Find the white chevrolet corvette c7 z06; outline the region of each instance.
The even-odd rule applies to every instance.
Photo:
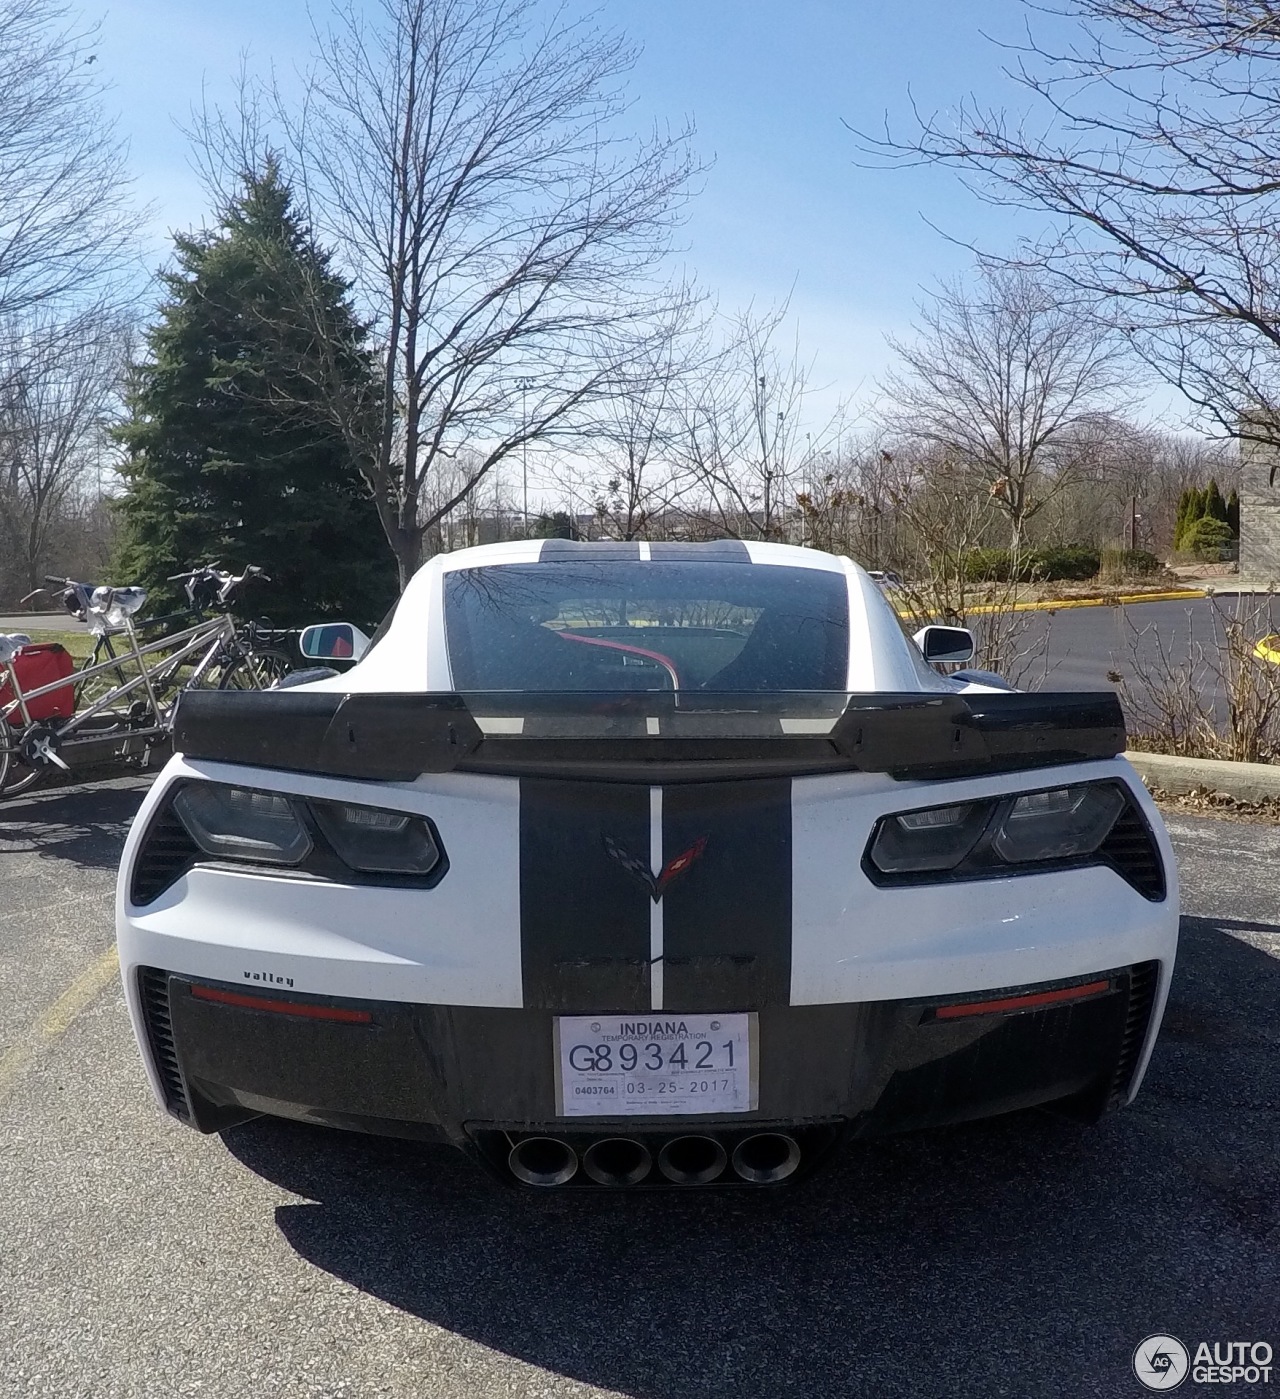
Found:
[[[1046,1105],[1092,1120],[1134,1097],[1156,1036],[1176,950],[1177,880],[1163,823],[1123,754],[1124,723],[1114,694],[1014,692],[981,671],[943,675],[931,662],[964,660],[973,644],[965,631],[934,627],[907,638],[882,590],[850,560],[773,543],[585,543],[536,539],[435,557],[414,577],[372,646],[347,673],[269,692],[188,693],[180,703],[173,757],[148,794],[126,843],[117,895],[120,958],[132,1020],[155,1095],[173,1116],[207,1133],[265,1114],[366,1132],[452,1143],[509,1183],[568,1189],[775,1184],[801,1173],[838,1142]],[[311,651],[350,655],[364,639],[344,625],[313,634]]]

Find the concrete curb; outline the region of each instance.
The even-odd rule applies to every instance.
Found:
[[[1205,589],[1187,589],[1141,594],[1123,594],[1094,598],[1023,602],[1003,606],[979,605],[967,609],[966,615],[970,616],[1009,611],[1054,611],[1079,608],[1127,606],[1150,602],[1161,602],[1203,599],[1210,594]],[[912,612],[897,608],[899,616],[912,617]]]
[[[1105,597],[1016,603],[1007,609],[990,606],[980,606],[969,609],[970,614],[979,614],[1005,610],[1020,611],[1053,610],[1106,606],[1132,605],[1149,602],[1179,601],[1200,599],[1208,595],[1204,589],[1184,589],[1150,593],[1130,594],[1121,594]]]
[[[1198,789],[1220,793],[1239,801],[1256,802],[1280,798],[1280,765],[1196,759],[1128,750],[1124,755],[1133,765],[1146,784],[1174,794],[1184,794]]]

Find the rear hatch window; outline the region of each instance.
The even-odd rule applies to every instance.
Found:
[[[445,574],[445,622],[455,690],[772,692],[845,690],[848,658],[848,607],[844,575],[815,569],[743,563],[605,561],[491,566]]]

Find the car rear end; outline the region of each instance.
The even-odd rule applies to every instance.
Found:
[[[1052,1103],[1085,1118],[1120,1107],[1136,1091],[1155,1035],[1173,961],[1177,914],[1172,858],[1157,813],[1125,760],[1113,699],[960,693],[918,662],[875,586],[838,561],[798,566],[789,552],[622,560],[568,550],[509,563],[438,565],[369,660],[327,687],[184,700],[176,756],[148,796],[126,846],[119,895],[120,949],[131,1011],[155,1093],[173,1115],[207,1132],[265,1113],[362,1131],[451,1142],[511,1183],[573,1189],[774,1183],[798,1175],[838,1141]],[[379,668],[415,676],[421,689],[359,688]]]

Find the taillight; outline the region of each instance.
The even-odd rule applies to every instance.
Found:
[[[994,852],[1004,860],[1015,863],[1074,857],[1093,853],[1104,841],[1127,801],[1117,788],[1108,784],[1053,789],[1019,797],[1004,817],[994,840]]]
[[[174,798],[173,807],[186,830],[204,853],[218,858],[298,866],[312,850],[312,842],[290,799],[275,793],[212,783],[193,783],[183,786]]]
[[[876,868],[887,874],[952,870],[968,856],[985,830],[995,806],[993,802],[975,802],[903,813],[882,819],[871,845],[869,856]]]
[[[1106,781],[1059,786],[1026,793],[923,808],[883,816],[877,823],[866,848],[862,867],[875,884],[894,886],[1034,872],[1035,868],[1085,862],[1111,865],[1147,898],[1163,898],[1163,883],[1158,851],[1127,790],[1119,783]],[[1123,827],[1129,840],[1123,851],[1113,850],[1112,833]],[[1145,863],[1139,872],[1131,846],[1136,843]],[[1147,866],[1153,866],[1159,878],[1153,878]]]
[[[428,876],[438,865],[442,856],[428,824],[420,818],[407,813],[333,802],[312,801],[311,808],[322,831],[340,858],[351,868],[365,872]]]

